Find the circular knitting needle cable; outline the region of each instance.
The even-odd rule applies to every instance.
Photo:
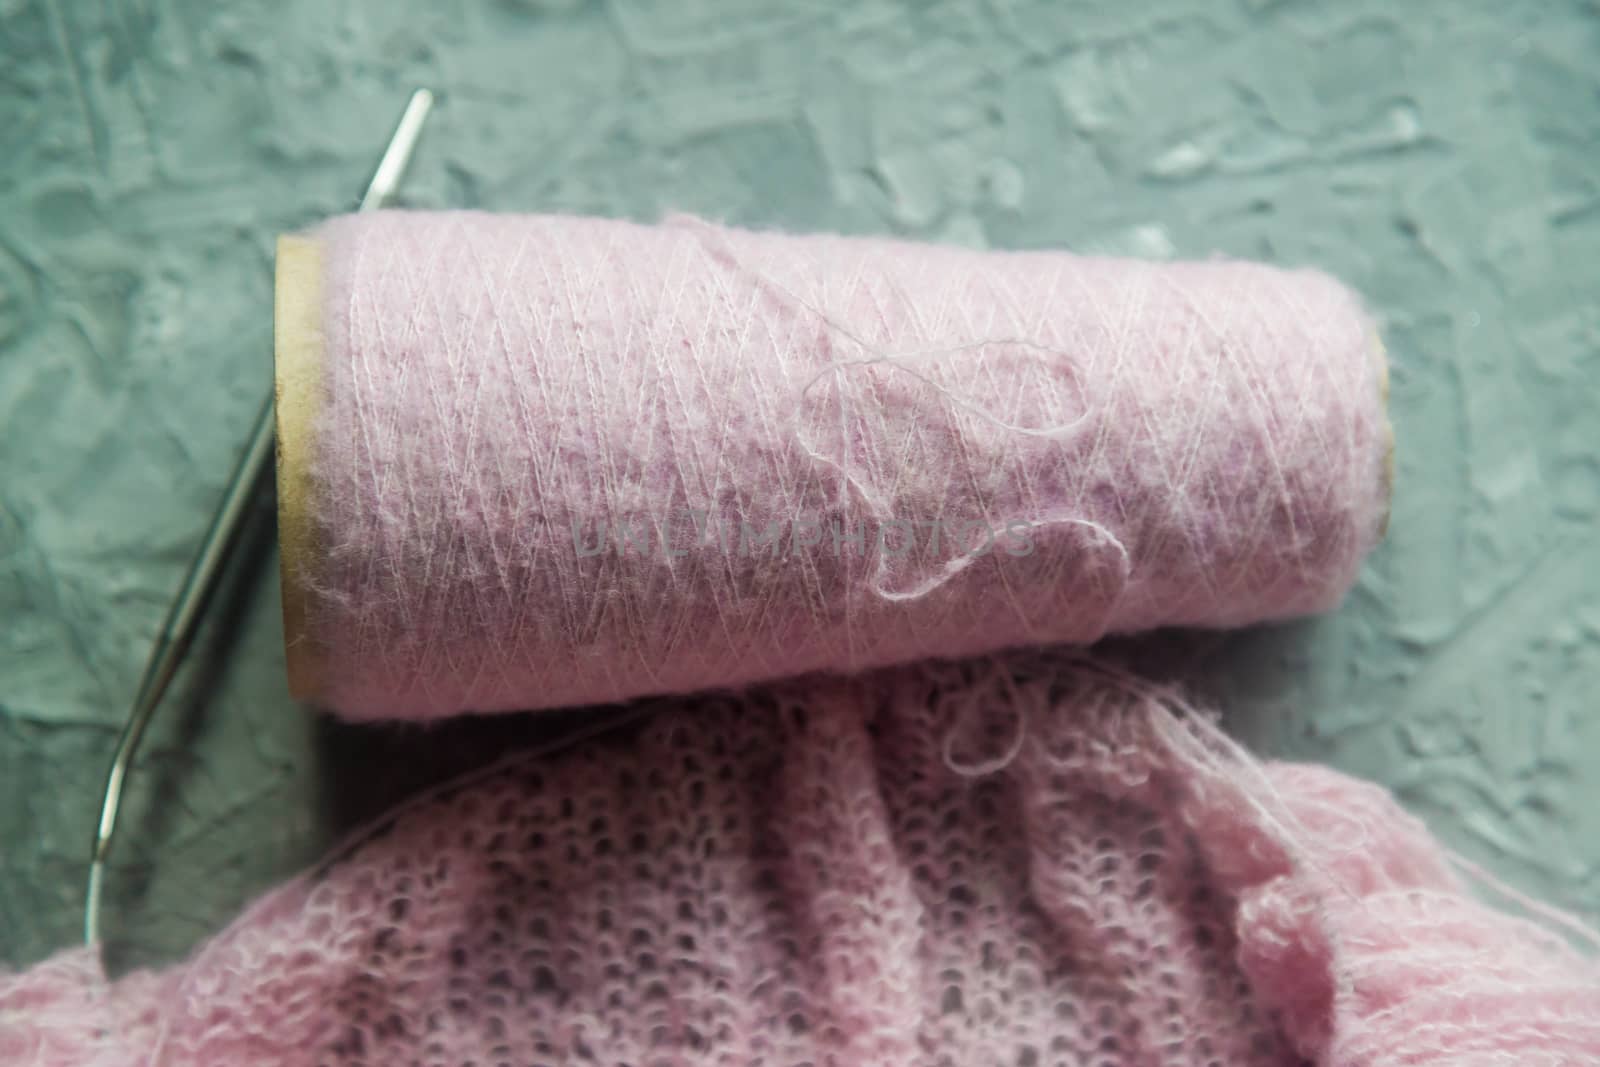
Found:
[[[273,395],[270,391],[258,414],[245,449],[167,615],[150,656],[107,775],[89,869],[84,914],[85,944],[97,944],[107,861],[121,806],[128,772],[143,735],[191,643],[225,568],[245,529],[250,504],[272,467],[275,416]],[[434,97],[426,88],[413,92],[358,207],[362,212],[380,208],[392,196],[408,164]]]

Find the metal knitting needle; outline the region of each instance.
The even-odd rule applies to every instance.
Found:
[[[233,472],[219,506],[171,606],[153,648],[106,779],[88,877],[84,917],[84,941],[91,946],[98,942],[106,865],[121,806],[126,777],[145,730],[193,640],[204,612],[217,588],[225,565],[239,542],[253,497],[272,467],[275,415],[273,395],[270,391],[257,416],[246,449]],[[433,101],[432,92],[420,88],[412,94],[358,207],[361,212],[380,208],[392,196],[408,164]]]

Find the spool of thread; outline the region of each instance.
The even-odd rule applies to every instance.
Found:
[[[1328,276],[1231,261],[1159,264],[1048,253],[978,252],[888,240],[741,232],[682,217],[657,226],[583,218],[390,212],[338,218],[280,242],[276,294],[280,509],[289,669],[293,692],[356,718],[430,718],[460,712],[578,705],[1047,642],[1079,643],[1156,626],[1231,626],[1321,611],[1338,602],[1385,523],[1390,479],[1383,351],[1358,299]]]

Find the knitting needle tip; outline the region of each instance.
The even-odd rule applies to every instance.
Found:
[[[377,209],[393,195],[409,162],[424,123],[434,103],[433,93],[424,87],[413,92],[360,204],[360,211]]]

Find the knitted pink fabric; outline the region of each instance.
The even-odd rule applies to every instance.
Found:
[[[182,966],[106,982],[88,951],[70,951],[22,975],[0,979],[0,1063],[41,1065],[735,1065],[1237,1065],[1300,1064],[1579,1065],[1600,1063],[1600,969],[1536,927],[1495,913],[1464,895],[1439,848],[1382,791],[1312,767],[1251,764],[1195,718],[1174,716],[1161,693],[1095,666],[1029,656],[957,666],[921,665],[863,679],[704,700],[654,716],[631,736],[591,742],[552,761],[525,761],[415,805],[325,870],[274,892]]]

